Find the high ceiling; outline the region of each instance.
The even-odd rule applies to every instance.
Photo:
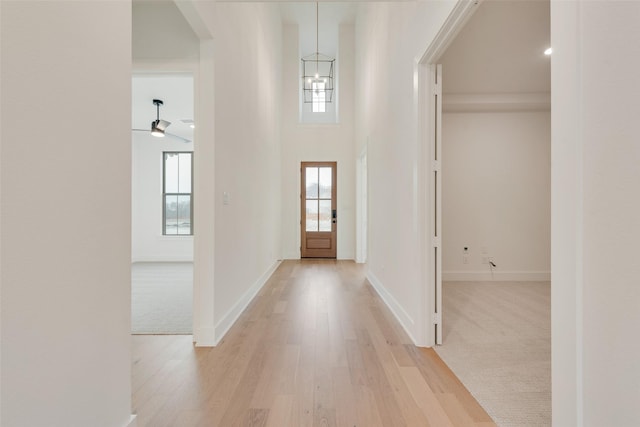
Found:
[[[338,29],[340,24],[355,22],[356,4],[352,2],[318,2],[318,46],[319,52],[333,57],[337,55],[338,41]],[[299,44],[301,56],[305,56],[316,52],[316,2],[287,2],[280,5],[283,23],[288,24],[297,24],[299,29]]]
[[[485,94],[550,93],[550,60],[543,52],[550,42],[549,0],[485,0],[450,46],[441,61],[444,71],[444,92],[452,94]],[[197,54],[197,42],[175,4],[168,0],[149,2],[135,0],[134,5],[134,60],[146,60],[147,56],[157,59],[177,51],[185,53],[187,59]],[[161,118],[173,122],[169,131],[192,139],[192,130],[179,119],[193,119],[193,92],[189,90],[190,98],[184,96],[184,79],[158,75],[136,75],[133,87],[133,127],[148,128],[155,115],[154,98],[164,99],[165,104],[161,109]],[[319,52],[332,56],[336,56],[338,44],[338,28],[341,23],[354,23],[358,5],[354,2],[319,2]],[[316,2],[284,2],[279,4],[283,23],[299,25],[300,56],[316,52]]]

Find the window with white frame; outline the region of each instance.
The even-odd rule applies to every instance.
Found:
[[[193,235],[193,196],[192,192],[193,174],[193,152],[163,152],[163,235]]]
[[[325,83],[320,81],[312,83],[312,112],[319,112],[324,113],[326,108],[326,100]]]

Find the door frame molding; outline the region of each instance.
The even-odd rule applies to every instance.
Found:
[[[416,339],[416,345],[426,347],[436,346],[436,325],[442,326],[441,311],[437,305],[436,291],[437,281],[435,272],[441,273],[441,266],[436,259],[434,248],[440,246],[441,234],[434,217],[441,218],[441,206],[436,199],[440,197],[440,191],[434,191],[437,185],[433,177],[436,170],[441,173],[440,162],[431,161],[436,148],[437,141],[435,133],[435,106],[431,98],[438,89],[434,83],[433,73],[446,50],[474,13],[482,0],[458,0],[437,34],[421,56],[417,57],[414,64],[414,74],[417,78],[414,85],[414,96],[418,125],[418,227],[420,258],[420,300],[419,323]],[[433,210],[439,208],[439,213]]]
[[[355,263],[366,263],[368,254],[367,247],[368,243],[368,160],[368,138],[356,161],[356,256]]]

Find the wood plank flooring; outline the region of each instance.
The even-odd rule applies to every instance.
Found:
[[[218,346],[214,348],[193,348],[190,336],[133,335],[133,412],[138,414],[138,426],[266,426],[273,427],[334,426],[357,427],[396,426],[496,426],[490,418],[433,350],[415,347],[364,277],[364,267],[349,261],[303,260],[283,263]]]

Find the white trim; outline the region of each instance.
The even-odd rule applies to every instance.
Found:
[[[281,260],[277,260],[244,294],[236,303],[222,318],[215,326],[215,346],[219,343],[236,321],[266,283],[281,263]]]
[[[210,166],[215,165],[215,84],[214,41],[201,39],[199,63],[194,82],[194,120],[198,124],[194,130],[194,192],[197,200],[194,204],[194,223],[197,224],[194,236],[193,251],[194,262],[193,279],[193,321],[194,339],[198,346],[215,346],[215,330],[214,326],[215,312],[215,234],[215,168]],[[199,145],[198,141],[207,141]]]
[[[451,94],[445,93],[443,99],[443,112],[481,112],[512,111],[550,111],[551,105],[551,97],[550,93],[517,93],[495,94]]]
[[[550,281],[551,277],[551,271],[494,271],[493,273],[486,271],[443,271],[442,276],[442,281]]]
[[[212,327],[203,327],[196,330],[194,329],[193,339],[196,347],[214,347],[217,342],[215,338],[215,329]]]
[[[415,104],[418,123],[418,142],[420,146],[420,155],[418,161],[418,195],[422,209],[418,209],[418,228],[420,273],[419,282],[420,299],[418,316],[419,324],[417,328],[418,340],[413,340],[416,345],[429,347],[435,345],[435,324],[433,319],[435,312],[435,281],[431,279],[432,275],[430,269],[432,244],[430,236],[433,212],[429,209],[432,197],[431,188],[434,184],[431,175],[433,165],[429,158],[429,152],[431,148],[431,130],[428,125],[434,116],[430,100],[434,89],[431,79],[431,68],[435,65],[459,32],[477,9],[480,0],[458,0],[449,15],[432,41],[421,56],[416,57],[414,72],[416,76],[417,88],[414,88],[414,93],[417,97]]]
[[[367,168],[368,142],[368,137],[366,142],[356,161],[356,250],[355,263],[366,263],[367,258],[368,224],[368,172]]]
[[[132,414],[130,417],[129,421],[123,426],[125,427],[137,427],[137,416],[136,414]]]
[[[419,64],[431,64],[436,63],[445,52],[449,46],[453,41],[459,32],[477,9],[476,7],[480,4],[482,0],[458,0],[451,12],[433,40],[423,54],[417,61]]]
[[[402,306],[385,287],[379,279],[370,271],[368,271],[366,276],[368,281],[383,301],[394,315],[414,344],[417,342],[413,333],[415,327],[415,323],[414,321],[403,308]]]

